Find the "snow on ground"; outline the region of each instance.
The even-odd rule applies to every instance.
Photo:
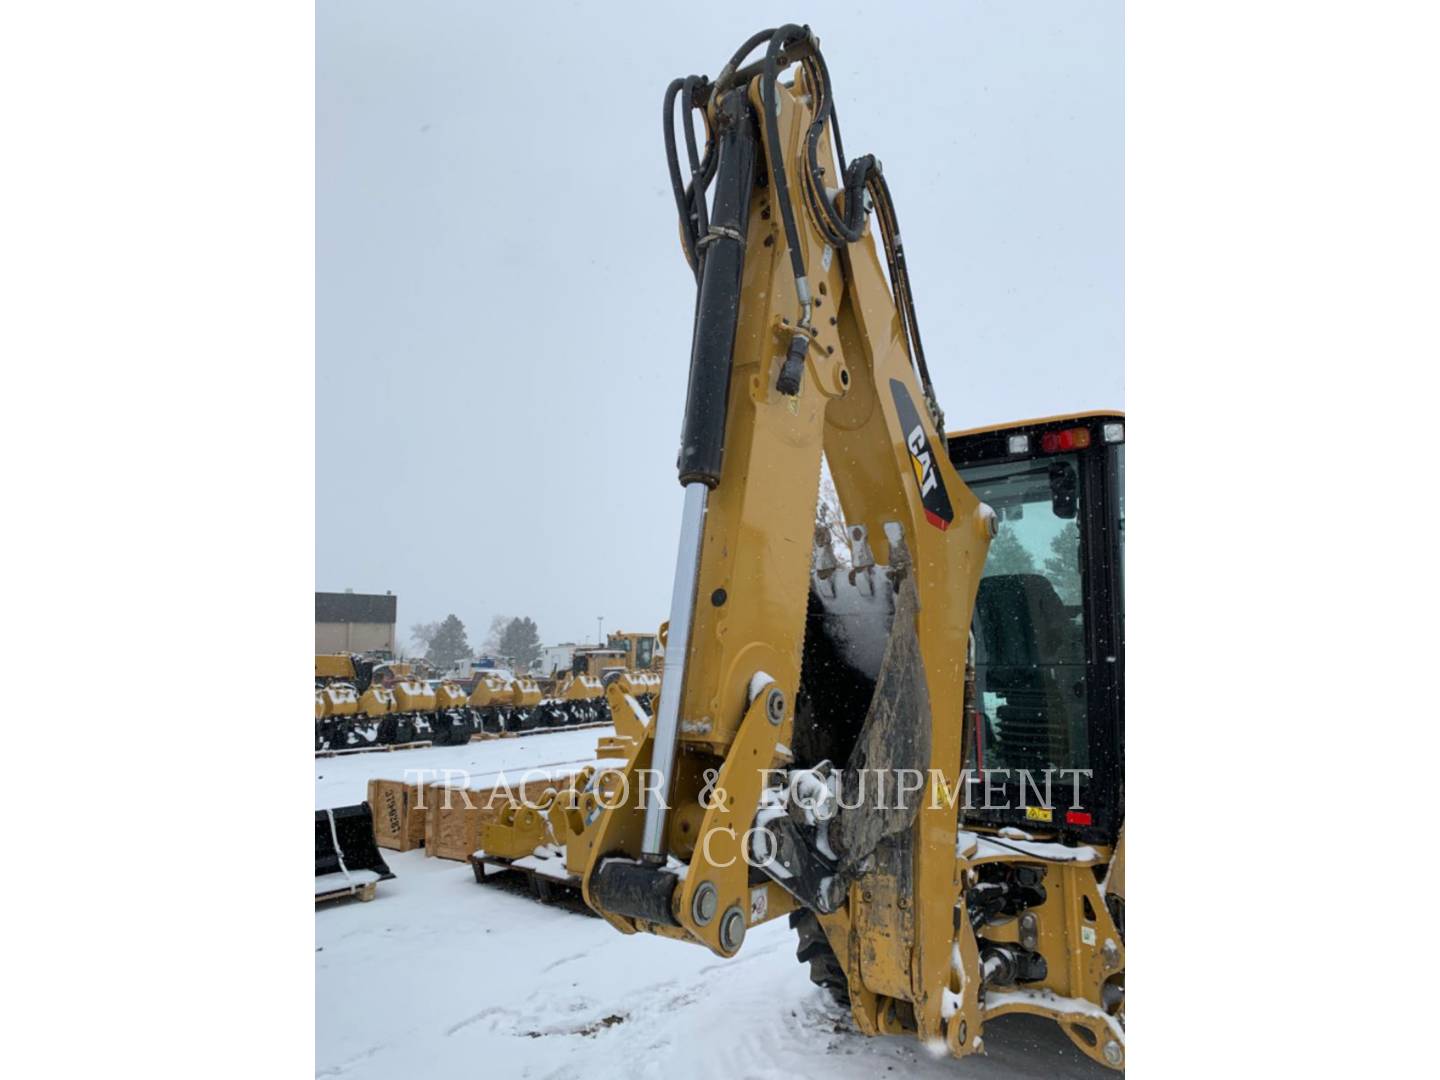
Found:
[[[1029,1017],[1006,1017],[986,1027],[988,1055],[961,1060],[932,1056],[914,1039],[862,1037],[794,958],[794,937],[783,919],[752,929],[738,957],[725,961],[697,947],[645,935],[623,936],[599,919],[561,905],[542,905],[519,888],[476,883],[468,865],[412,853],[385,852],[396,879],[380,882],[374,902],[343,901],[316,908],[316,1076],[355,1080],[425,1074],[601,1080],[612,1077],[839,1078],[1044,1078],[1113,1076],[1082,1057],[1053,1023]],[[598,728],[439,748],[316,760],[317,807],[359,802],[369,776],[402,778],[404,768],[464,769],[476,777],[592,758]]]
[[[568,766],[580,767],[593,761],[598,737],[613,734],[612,726],[519,735],[513,738],[495,739],[460,746],[346,754],[330,758],[315,758],[317,809],[364,802],[369,778],[438,782],[445,779],[445,770],[451,770],[454,783],[478,787],[497,782],[500,772],[513,787],[529,769],[564,773]]]

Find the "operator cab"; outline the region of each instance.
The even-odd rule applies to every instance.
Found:
[[[1098,411],[950,433],[947,445],[952,463],[975,495],[995,511],[999,523],[978,589],[972,626],[976,685],[972,709],[966,718],[965,765],[979,777],[970,787],[965,823],[999,828],[1014,826],[1033,834],[1055,834],[1081,842],[1112,843],[1123,819],[1123,731],[1124,643],[1123,622],[1124,415]]]

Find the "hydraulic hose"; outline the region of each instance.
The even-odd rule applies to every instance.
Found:
[[[776,119],[777,111],[776,99],[777,59],[782,47],[797,40],[809,39],[808,29],[787,23],[774,32],[770,39],[764,60],[761,94],[765,109],[763,123],[771,165],[772,179],[786,237],[797,295],[801,308],[800,326],[807,331],[810,325],[811,299],[797,224],[789,195],[789,187]]]
[[[677,471],[687,495],[671,603],[671,662],[666,665],[654,737],[659,799],[647,799],[641,853],[650,865],[664,864],[666,805],[678,738],[678,722],[708,492],[719,484],[743,272],[749,208],[759,166],[758,138],[764,137],[769,161],[769,179],[782,223],[801,313],[776,385],[786,395],[798,394],[811,337],[812,300],[778,121],[777,82],[781,71],[799,61],[812,96],[813,114],[805,134],[801,192],[814,224],[831,247],[840,250],[863,237],[870,200],[874,208],[907,352],[918,375],[930,414],[943,442],[945,430],[920,340],[909,276],[893,201],[879,162],[871,154],[846,162],[828,68],[809,27],[787,24],[753,34],[735,51],[713,83],[699,75],[672,80],[664,94],[663,125],[667,166],[680,223],[683,251],[698,281],[690,372]],[[827,123],[830,127],[844,202],[839,210],[828,193],[818,149]],[[677,99],[684,131],[688,183],[682,172],[674,129]],[[763,115],[757,119],[748,101],[749,83],[759,77]],[[707,142],[702,156],[693,127],[693,111],[701,112]],[[766,45],[762,60],[741,67],[742,63],[761,44]],[[716,186],[712,208],[706,205],[712,180]]]

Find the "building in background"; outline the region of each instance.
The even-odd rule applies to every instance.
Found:
[[[547,677],[552,677],[556,674],[570,671],[578,645],[572,642],[542,647],[536,669],[541,674]]]
[[[383,595],[359,594],[348,590],[342,593],[316,592],[316,654],[339,653],[373,653],[393,657],[395,653],[397,597],[388,592]]]

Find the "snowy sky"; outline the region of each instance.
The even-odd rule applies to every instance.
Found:
[[[530,614],[546,642],[594,638],[597,615],[612,629],[652,629],[666,617],[682,497],[674,467],[690,342],[694,284],[680,251],[660,129],[661,94],[672,76],[715,72],[750,32],[785,21],[809,22],[823,42],[848,153],[879,156],[897,203],[929,365],[951,428],[1123,403],[1123,9],[1119,0],[853,5],[731,3],[680,9],[664,4],[319,1],[317,19],[317,589],[397,593],[401,638],[411,623],[459,614],[477,645],[493,614]]]

